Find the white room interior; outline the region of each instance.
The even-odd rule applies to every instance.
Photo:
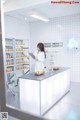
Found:
[[[80,36],[79,32],[80,30],[80,16],[79,11],[80,7],[77,5],[71,5],[73,6],[67,5],[64,6],[60,5],[54,5],[54,6],[47,3],[47,4],[40,5],[33,7],[35,8],[29,9],[26,8],[18,10],[6,13],[5,14],[5,37],[8,38],[15,38],[24,39],[29,41],[29,50],[30,52],[34,52],[36,49],[36,45],[40,40],[40,42],[49,43],[59,42],[63,42],[63,47],[61,48],[52,49],[53,52],[54,50],[58,51],[58,52],[55,57],[54,65],[62,66],[71,68],[71,81],[78,82],[80,82],[80,75],[78,71],[80,71],[80,64],[79,62],[80,56],[79,52],[80,54],[79,48],[80,50],[80,44],[79,40]],[[50,21],[45,23],[46,22],[40,21],[38,20],[30,17],[29,15],[32,10],[37,12],[42,13],[48,18],[50,19]],[[74,39],[77,41],[78,41],[79,46],[77,50],[73,50],[68,48],[68,42],[70,39]],[[35,70],[33,68],[34,64],[34,60],[30,65],[30,70],[33,71]],[[64,8],[65,6],[65,10],[64,12]],[[57,8],[57,12],[56,10]]]
[[[53,51],[57,51],[57,52],[54,58],[54,62],[53,66],[58,65],[56,66],[63,67],[70,67],[71,71],[71,83],[72,81],[71,90],[72,90],[68,97],[65,97],[64,100],[62,99],[61,103],[57,104],[51,111],[44,116],[46,118],[52,119],[53,118],[57,120],[64,120],[64,119],[60,119],[58,118],[62,116],[61,115],[65,114],[68,108],[68,106],[74,104],[71,109],[73,111],[74,108],[76,111],[78,104],[80,107],[79,103],[79,99],[76,95],[79,89],[80,79],[80,73],[79,75],[80,67],[80,43],[80,19],[80,5],[71,5],[73,6],[67,5],[54,5],[48,2],[44,4],[36,5],[35,5],[32,7],[26,8],[25,4],[22,4],[22,9],[19,9],[21,5],[21,2],[19,7],[18,9],[17,3],[15,6],[15,0],[13,5],[11,1],[9,4],[5,4],[4,7],[5,15],[4,19],[5,27],[5,38],[11,38],[22,39],[26,42],[27,40],[29,47],[29,52],[35,52],[36,48],[36,44],[39,42],[48,43],[52,43],[61,42],[63,43],[63,47],[57,48],[59,47],[53,48],[52,47],[48,50]],[[48,22],[44,22],[33,18],[28,15],[33,11],[36,11],[45,16],[50,20]],[[69,48],[69,40],[70,40],[73,39],[78,42],[78,48]],[[30,58],[30,72],[34,72],[34,65],[35,61]],[[76,115],[73,113],[71,114],[74,114],[74,118],[66,118],[67,115],[65,115],[65,120],[70,120],[74,119]],[[63,113],[62,110],[60,113],[62,114],[56,113],[60,111],[60,109],[64,109]],[[28,5],[32,5],[31,1],[30,0]],[[77,86],[77,90],[74,91],[74,87],[75,89]],[[53,113],[54,111],[55,115],[53,117]],[[14,7],[8,7],[9,5]],[[70,101],[66,101],[69,99],[70,99]],[[75,95],[72,94],[75,92]],[[76,100],[75,98],[74,96],[76,96]],[[46,0],[42,1],[45,2]],[[79,113],[79,111],[76,112]],[[79,120],[78,117],[77,120]],[[37,1],[36,4],[38,3]],[[35,1],[37,0],[33,0]],[[77,102],[77,106],[76,104]]]

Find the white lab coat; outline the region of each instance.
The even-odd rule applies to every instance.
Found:
[[[38,52],[35,52],[34,54],[37,60],[36,59],[35,68],[35,72],[39,70],[44,70],[44,63],[45,57],[44,52],[40,52],[42,51]]]

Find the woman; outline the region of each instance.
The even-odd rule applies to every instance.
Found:
[[[44,60],[45,62],[46,54],[44,48],[44,44],[42,43],[38,43],[37,46],[37,52],[35,54],[35,58],[36,62],[35,67],[35,72],[40,71],[44,71]]]

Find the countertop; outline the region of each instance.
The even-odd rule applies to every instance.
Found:
[[[41,81],[45,79],[60,73],[69,69],[71,68],[63,68],[65,67],[61,68],[63,67],[59,68],[59,70],[54,70],[51,72],[44,73],[43,75],[37,76],[36,77],[35,73],[31,73],[24,75],[18,78],[23,79],[27,79],[34,80]]]

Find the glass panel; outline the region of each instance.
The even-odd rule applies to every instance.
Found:
[[[64,18],[62,18],[59,20],[57,18],[54,19],[53,13],[52,11],[54,10],[52,4],[46,3],[45,4],[33,6],[34,7],[19,9],[17,10],[4,13],[5,36],[5,59],[4,57],[5,65],[5,73],[6,93],[6,104],[16,109],[16,108],[23,111],[36,116],[43,117],[44,119],[44,114],[46,117],[46,112],[58,101],[69,91],[70,75],[69,69],[65,68],[59,67],[61,65],[60,61],[61,60],[56,57],[60,57],[57,55],[60,55],[59,52],[63,51],[63,42],[61,36],[62,36],[62,32],[65,27],[64,22],[63,24]],[[41,41],[44,45],[46,55],[46,59],[45,59],[42,64],[42,59],[39,61],[37,57],[36,56],[36,60],[33,59],[29,54],[29,53],[33,53],[35,55],[34,53],[37,49],[37,43],[41,43]],[[40,66],[40,69],[36,72],[39,74],[35,74],[35,62]],[[41,65],[44,65],[44,71],[41,71]],[[39,55],[41,49],[39,48],[38,47],[38,52],[37,54]],[[54,66],[56,68],[53,70]]]

